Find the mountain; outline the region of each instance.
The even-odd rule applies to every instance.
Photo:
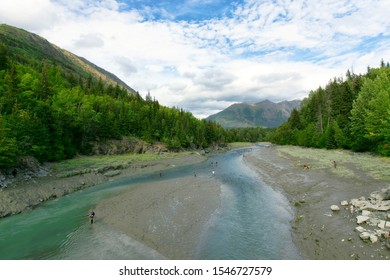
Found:
[[[258,103],[236,103],[216,114],[210,116],[205,119],[219,123],[222,127],[227,128],[250,127],[255,127],[259,126],[266,127],[277,127],[288,119],[292,110],[300,106],[301,101],[297,100],[289,101],[284,101],[277,103],[272,102],[268,100],[265,100]]]
[[[75,55],[49,42],[45,39],[37,35],[15,27],[4,24],[0,24],[0,43],[6,46],[8,55],[10,59],[26,64],[33,64],[37,61],[47,61],[48,64],[54,64],[60,66],[63,70],[65,72],[72,74],[76,73],[86,79],[91,76],[96,80],[100,79],[104,82],[114,86],[118,85],[126,89],[131,94],[135,94],[137,92],[113,74],[99,67],[85,59]]]

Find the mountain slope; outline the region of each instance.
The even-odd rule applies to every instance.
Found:
[[[86,79],[90,75],[96,80],[100,79],[104,82],[114,86],[118,85],[124,88],[131,94],[136,94],[136,91],[130,87],[113,74],[106,71],[83,58],[77,56],[49,42],[45,39],[37,35],[15,27],[4,24],[0,24],[0,43],[4,44],[8,49],[8,53],[11,59],[27,64],[32,63],[37,60],[42,61],[46,61],[50,64],[55,64],[62,67],[65,72],[72,73],[76,73],[81,75]]]
[[[289,101],[284,101],[276,103],[267,100],[257,103],[237,103],[216,114],[207,117],[207,120],[215,121],[225,128],[252,127],[260,126],[265,127],[277,127],[288,119],[292,110],[300,106],[301,101],[297,100]]]

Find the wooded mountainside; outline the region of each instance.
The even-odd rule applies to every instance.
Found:
[[[195,118],[192,114],[177,108],[170,108],[162,106],[149,95],[144,99],[129,87],[104,75],[109,73],[88,63],[86,67],[81,67],[79,63],[74,63],[66,58],[69,53],[56,47],[37,35],[6,25],[0,25],[0,168],[12,167],[19,156],[32,156],[42,161],[54,161],[71,158],[77,154],[89,154],[91,150],[91,143],[95,141],[102,142],[111,139],[120,139],[124,136],[130,136],[149,142],[161,141],[170,149],[206,147],[216,143],[224,143],[225,130],[216,123]],[[77,60],[86,61],[76,57]]]
[[[335,78],[329,82],[325,88],[320,87],[316,91],[311,91],[308,97],[304,99],[299,110],[293,110],[288,121],[276,129],[270,136],[272,142],[280,144],[288,144],[329,149],[342,148],[361,152],[366,151],[373,152],[381,155],[390,156],[390,66],[382,61],[379,68],[368,68],[367,73],[363,75],[357,75],[348,71],[345,78]]]

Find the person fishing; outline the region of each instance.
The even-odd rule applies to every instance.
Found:
[[[95,223],[94,222],[95,213],[91,208],[87,215],[89,217],[90,223],[91,224]]]

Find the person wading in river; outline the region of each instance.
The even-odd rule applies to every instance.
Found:
[[[95,223],[94,222],[95,213],[92,209],[88,212],[87,216],[89,217],[90,223],[91,224]]]

